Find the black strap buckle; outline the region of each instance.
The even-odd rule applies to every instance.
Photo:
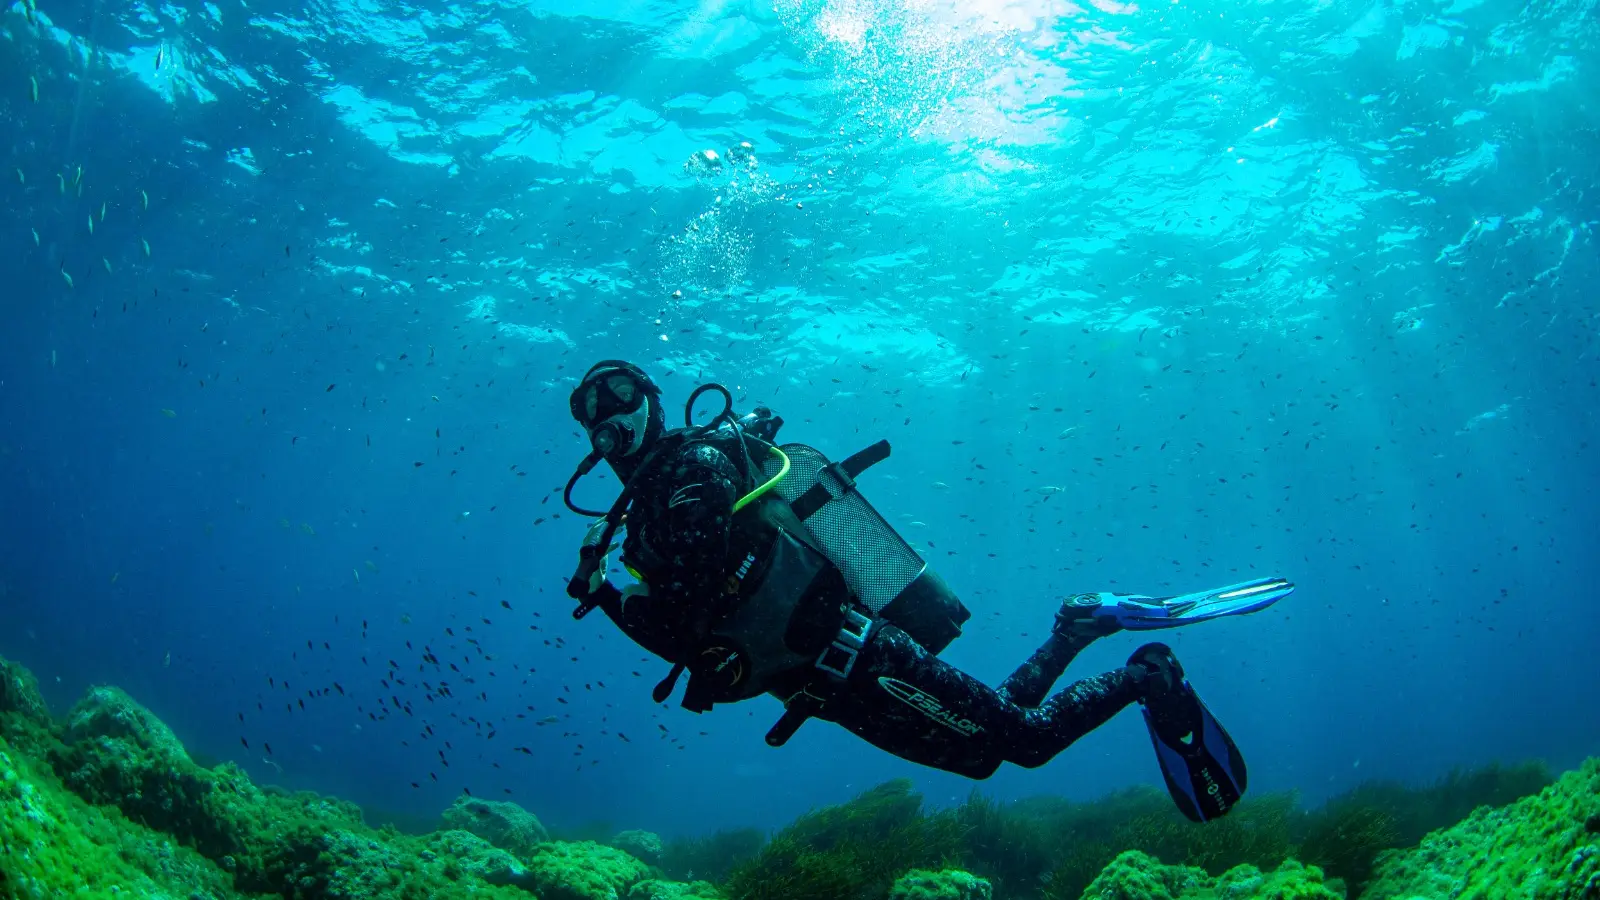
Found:
[[[848,678],[870,633],[873,620],[854,608],[845,610],[844,621],[830,646],[824,649],[815,663],[816,668],[827,674],[842,680]]]
[[[838,462],[831,462],[821,470],[831,475],[839,482],[840,494],[846,494],[856,487],[856,481],[852,474],[846,466]]]
[[[765,741],[769,746],[778,747],[786,743],[804,722],[819,712],[826,703],[824,698],[812,692],[808,686],[785,701],[785,712],[766,734]]]
[[[855,489],[856,479],[866,469],[889,456],[890,448],[888,441],[881,440],[839,462],[831,462],[820,470],[817,482],[790,503],[797,517],[803,521],[807,519],[826,503],[835,498],[821,476],[825,472],[837,480],[841,496],[849,494]]]

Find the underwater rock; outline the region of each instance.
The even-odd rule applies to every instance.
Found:
[[[511,853],[495,847],[482,837],[460,830],[449,830],[433,835],[429,841],[429,849],[452,856],[459,860],[464,871],[492,885],[506,885],[532,889],[533,881],[525,866]]]
[[[635,883],[628,890],[625,900],[724,900],[723,896],[716,886],[708,882],[700,881],[685,883],[650,879]]]
[[[115,813],[90,806],[63,788],[43,766],[29,764],[22,754],[0,737],[0,896],[25,900],[50,900],[71,896],[96,897],[121,896],[167,900],[232,900],[228,876],[213,864],[163,835],[136,827]]]
[[[896,880],[889,893],[889,900],[989,900],[992,896],[992,887],[989,881],[961,870],[951,869],[932,871],[913,869]]]
[[[1264,872],[1251,865],[1241,865],[1229,870],[1216,879],[1212,892],[1220,900],[1331,900],[1344,900],[1343,882],[1336,880],[1325,883],[1324,874],[1318,867],[1305,865],[1290,858],[1271,872]],[[1201,894],[1206,898],[1212,894]]]
[[[18,716],[30,723],[48,729],[52,724],[48,709],[39,691],[36,679],[26,668],[0,657],[0,726],[7,718]]]
[[[192,765],[192,761],[181,743],[165,724],[121,690],[110,686],[93,687],[68,715],[65,741],[69,744],[101,738],[132,742],[140,750],[166,763]]]
[[[1600,759],[1589,759],[1580,769],[1568,773],[1538,794],[1497,809],[1481,807],[1462,822],[1426,836],[1417,848],[1386,853],[1379,860],[1375,876],[1360,896],[1365,900],[1391,900],[1395,898],[1492,898],[1498,900],[1595,900],[1600,897],[1600,838],[1587,827],[1587,821],[1600,813]]]
[[[1208,876],[1204,870],[1192,867],[1164,865],[1154,858],[1140,851],[1126,851],[1116,857],[1081,895],[1096,900],[1292,900],[1344,900],[1343,895],[1324,885],[1321,870],[1289,860],[1269,874],[1250,865],[1240,865],[1215,878]]]
[[[67,720],[62,746],[53,754],[52,764],[66,785],[88,802],[116,806],[129,818],[199,846],[198,832],[212,837],[214,813],[203,806],[212,786],[206,772],[194,764],[180,742],[165,724],[119,689],[112,687],[95,687],[74,707]]]
[[[611,846],[651,865],[658,865],[663,851],[662,839],[655,832],[633,829],[620,832],[608,842]]]
[[[447,828],[469,832],[486,840],[494,846],[521,856],[527,856],[539,845],[549,840],[548,832],[536,816],[514,803],[505,801],[485,801],[463,794],[441,815]]]
[[[55,724],[39,691],[37,681],[31,672],[24,667],[0,657],[0,735],[8,739],[16,749],[26,755],[42,758],[56,742]]]
[[[317,855],[304,857],[309,864],[293,872],[289,881],[310,896],[356,900],[384,895],[398,885],[394,873],[400,862],[399,856],[383,842],[360,836],[343,829],[323,834],[316,844]]]
[[[626,895],[632,886],[650,877],[651,871],[647,865],[620,850],[590,841],[576,842],[553,842],[540,845],[527,859],[528,869],[532,876],[532,890],[543,900],[618,900]]]

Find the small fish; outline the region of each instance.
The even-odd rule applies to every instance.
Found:
[[[112,575],[109,583],[113,584],[117,583],[120,577],[120,571]]]
[[[64,195],[66,191],[66,185],[64,175],[58,174],[58,182],[60,193]]]
[[[94,218],[92,214],[87,217],[88,227],[89,233],[92,235],[94,231]]]
[[[159,71],[164,60],[164,47],[158,49],[155,60],[154,70]]]
[[[83,170],[82,166],[77,166],[75,173],[74,186],[81,185]]]
[[[26,184],[25,175],[22,169],[19,167],[15,169],[17,176],[19,180],[19,184]]]
[[[39,99],[39,84],[36,76],[30,76],[32,102],[37,103]]]
[[[352,572],[356,583],[360,583],[360,575],[359,570],[353,567]]]
[[[51,367],[55,369],[57,362],[57,351],[53,350],[51,352]]]
[[[103,258],[103,263],[105,268],[108,273],[112,273],[113,271],[111,264],[107,258]]]
[[[107,205],[103,202],[99,212],[99,219],[102,223],[106,215],[107,209]]]
[[[166,651],[163,662],[163,668],[169,668],[171,663],[171,651]]]
[[[64,270],[64,267],[60,273],[69,288],[74,287],[74,281],[71,275]]]
[[[302,523],[300,526],[300,530],[307,535],[314,536],[316,535],[314,528],[307,523]]]
[[[176,418],[176,412],[169,408],[162,408],[160,411],[163,416],[169,418]]]
[[[40,246],[41,240],[39,234],[36,229],[31,229],[33,237],[35,241],[36,246]]]
[[[147,240],[141,238],[141,243],[144,253],[149,258],[151,254],[151,249],[149,244]]]
[[[149,201],[147,193],[143,190],[141,190],[141,194],[142,204],[144,210],[148,210],[149,206]]]

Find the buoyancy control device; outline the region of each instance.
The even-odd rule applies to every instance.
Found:
[[[805,719],[819,712],[831,692],[847,680],[876,623],[892,623],[936,655],[958,636],[971,613],[922,558],[858,491],[856,477],[891,453],[888,441],[880,441],[836,464],[808,444],[772,444],[782,420],[764,410],[743,418],[733,413],[731,394],[719,384],[698,387],[688,404],[708,389],[722,392],[725,410],[706,425],[674,431],[662,442],[679,451],[691,441],[710,442],[741,467],[744,494],[735,505],[726,568],[727,594],[709,599],[696,634],[686,635],[670,674],[655,688],[655,700],[664,702],[682,671],[691,672],[681,705],[696,712],[771,691],[785,701],[786,713],[766,736],[768,744],[781,745]],[[647,460],[607,514],[608,528],[598,546],[607,549],[644,470],[656,460]],[[581,602],[574,615],[580,618],[593,608],[586,559],[569,584],[568,593]],[[644,561],[625,560],[647,584],[653,567]],[[657,447],[656,459],[668,459]]]

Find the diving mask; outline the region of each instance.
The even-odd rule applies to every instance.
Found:
[[[601,366],[591,371],[570,397],[570,408],[573,416],[587,431],[595,452],[605,459],[616,459],[630,456],[639,451],[645,441],[650,418],[649,395],[652,391],[647,379],[631,368]]]

